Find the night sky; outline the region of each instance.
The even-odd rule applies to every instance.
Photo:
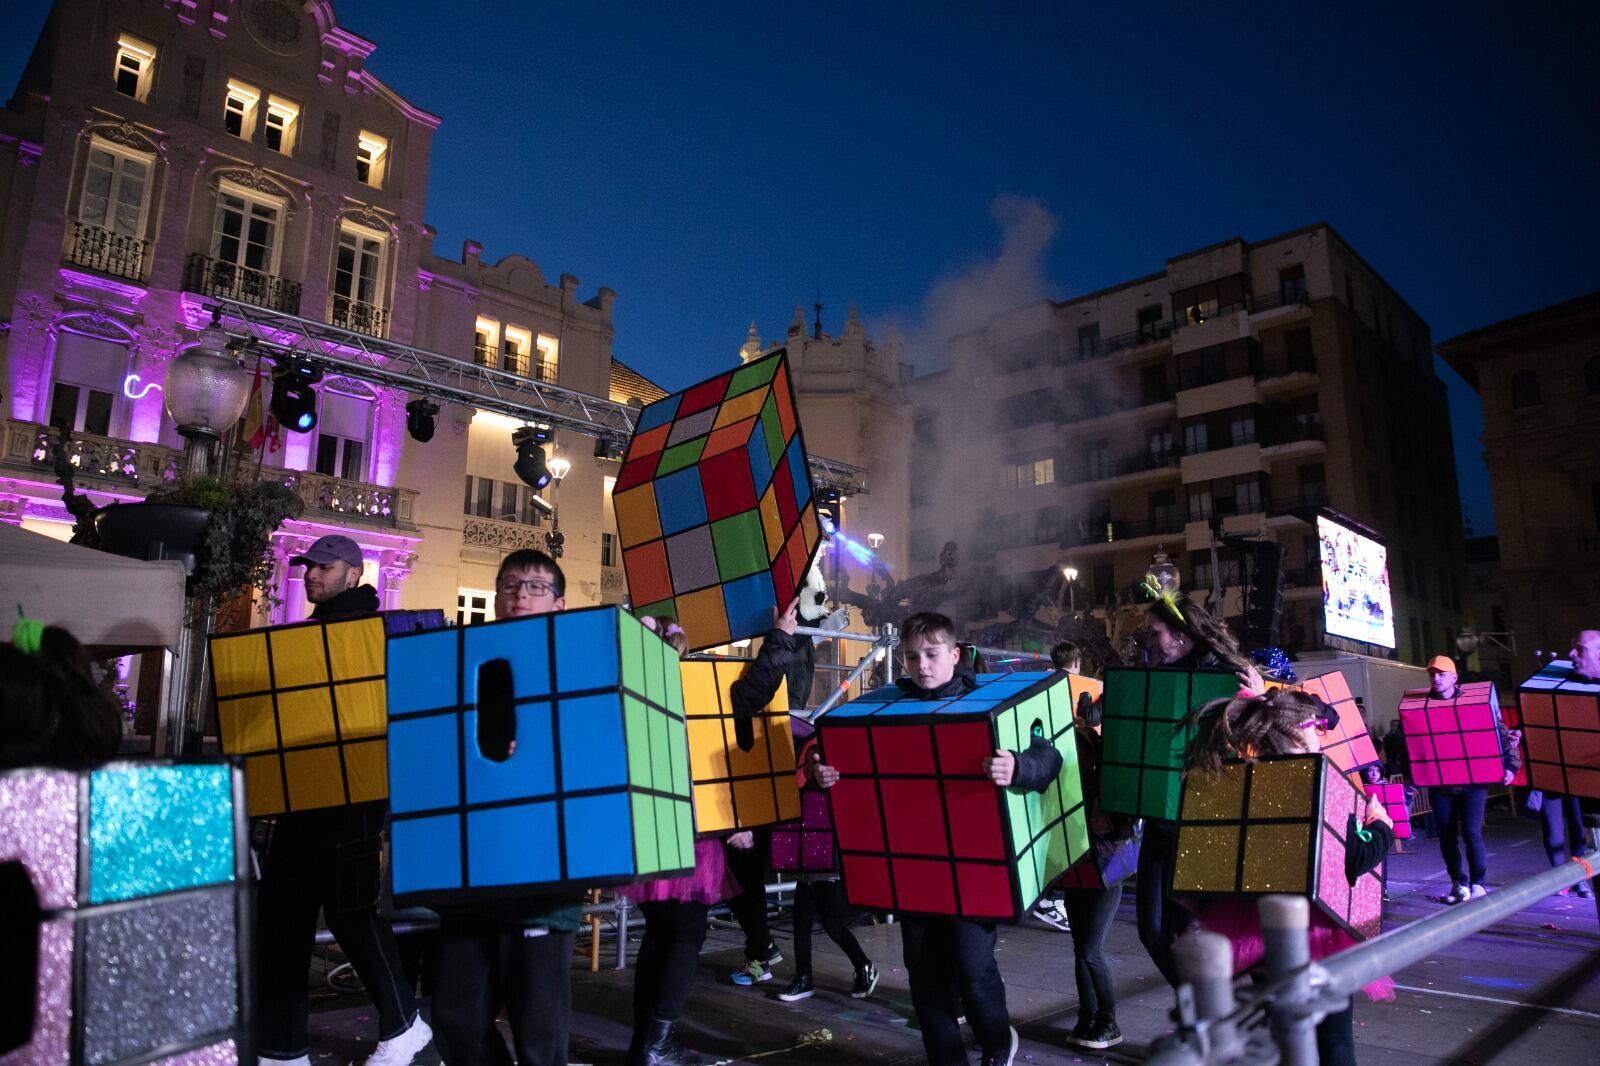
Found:
[[[456,256],[465,237],[483,241],[486,260],[523,252],[548,275],[577,274],[583,299],[604,284],[617,290],[615,354],[671,389],[731,362],[753,317],[768,341],[782,336],[797,303],[812,303],[820,276],[825,328],[836,333],[854,303],[875,337],[892,320],[919,350],[906,353],[925,366],[941,361],[933,337],[1039,295],[1064,298],[1161,270],[1166,257],[1234,236],[1255,241],[1320,219],[1330,222],[1432,326],[1434,341],[1599,288],[1600,97],[1595,81],[1600,5],[1351,3],[1323,13],[1298,5],[1120,5],[1109,15],[1071,4],[935,5],[730,5],[578,4],[486,4],[475,22],[454,13],[480,5],[396,0],[340,0],[341,24],[378,43],[368,68],[416,104],[445,117],[435,139],[428,212],[440,251]],[[1449,387],[1465,506],[1474,533],[1493,531],[1476,398],[1442,363]],[[48,5],[19,0],[0,9],[0,80],[14,84]]]

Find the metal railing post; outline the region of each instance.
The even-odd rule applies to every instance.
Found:
[[[885,684],[893,684],[895,679],[895,659],[894,648],[898,645],[897,627],[887,623],[882,628],[882,636],[889,639],[888,651],[885,655]]]
[[[1159,1041],[1155,1052],[1146,1062],[1158,1066],[1203,1066],[1208,1063],[1225,1061],[1240,1045],[1237,1028],[1231,1017],[1236,1007],[1232,987],[1233,955],[1231,942],[1222,934],[1201,931],[1182,936],[1174,946],[1174,958],[1180,979],[1178,997],[1180,1026],[1178,1032]]]
[[[619,893],[614,898],[615,921],[617,933],[616,963],[614,969],[620,971],[627,968],[627,951],[630,902],[626,896]]]
[[[1272,1033],[1287,1066],[1317,1066],[1318,1059],[1314,1018],[1311,1011],[1312,991],[1309,968],[1309,901],[1301,896],[1273,895],[1261,899],[1257,908],[1264,942],[1264,962],[1268,983],[1281,990],[1270,1005]]]

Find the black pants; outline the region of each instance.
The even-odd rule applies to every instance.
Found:
[[[770,863],[771,827],[753,830],[754,844],[750,849],[726,848],[727,864],[740,887],[740,893],[727,904],[745,935],[745,958],[765,963],[772,943],[767,919],[766,872]]]
[[[670,901],[642,902],[639,906],[644,915],[646,928],[637,956],[634,980],[634,1024],[637,1029],[652,1019],[675,1020],[680,1017],[693,981],[700,951],[706,935],[708,906],[703,902]]]
[[[812,951],[811,934],[814,920],[819,920],[826,934],[848,957],[856,970],[862,969],[870,962],[849,927],[849,910],[845,891],[841,880],[800,881],[796,884],[793,906],[793,937],[796,976],[812,976]]]
[[[1172,948],[1176,938],[1187,929],[1192,920],[1190,914],[1167,896],[1167,891],[1176,845],[1176,826],[1170,822],[1146,819],[1136,873],[1136,919],[1140,940],[1161,975],[1175,989],[1178,984],[1178,976]]]
[[[319,910],[377,1009],[379,1040],[388,1039],[405,1032],[417,1011],[413,996],[403,972],[392,927],[377,911],[380,839],[385,812],[381,804],[288,814],[277,820],[262,865],[256,912],[259,1052],[263,1057],[289,1059],[308,1054],[308,979]]]
[[[492,918],[445,909],[441,911],[438,984],[431,1004],[435,1042],[442,1060],[455,1066],[564,1066],[567,1062],[571,991],[572,932],[552,932],[528,937],[530,930]],[[514,1054],[508,1051],[495,1023],[503,1005],[512,1033]]]
[[[962,1013],[956,1001],[958,994],[983,1053],[1003,1056],[1010,1047],[1010,1029],[1003,981],[994,958],[996,931],[995,924],[964,919],[903,917],[900,924],[912,1000],[930,1066],[968,1063],[956,1018]]]
[[[1545,792],[1540,813],[1543,830],[1543,841],[1550,863],[1554,866],[1587,849],[1588,835],[1583,825],[1581,803],[1578,797]]]
[[[1328,1015],[1316,1028],[1319,1066],[1357,1066],[1355,1042],[1353,1028],[1353,1002],[1342,1011]]]
[[[1445,868],[1455,885],[1482,885],[1486,876],[1487,854],[1482,833],[1487,792],[1486,785],[1452,787],[1434,787],[1430,789],[1430,801],[1440,825],[1440,844]],[[1467,866],[1463,867],[1462,844],[1464,840]]]
[[[1074,950],[1075,973],[1080,1016],[1100,1015],[1111,1019],[1115,1018],[1115,1000],[1112,980],[1103,951],[1104,941],[1117,912],[1123,892],[1123,883],[1119,882],[1105,890],[1069,890],[1063,893]]]

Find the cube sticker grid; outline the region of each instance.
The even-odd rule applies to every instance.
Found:
[[[1519,687],[1519,705],[1522,717],[1529,779],[1532,788],[1595,799],[1600,797],[1600,683],[1578,679],[1569,660],[1553,660]]]
[[[245,758],[249,815],[255,817],[381,800],[388,796],[385,766],[385,633],[443,628],[442,611],[398,611],[345,620],[308,622],[212,636],[209,645],[222,750]]]
[[[1238,677],[1228,672],[1113,667],[1106,669],[1102,733],[1101,806],[1108,812],[1170,821],[1176,818],[1181,795],[1184,755],[1195,731],[1182,723],[1191,708],[1213,699],[1233,696],[1238,690]]]
[[[1390,782],[1370,783],[1365,786],[1369,792],[1376,795],[1384,806],[1393,823],[1393,831],[1396,840],[1412,839],[1412,831],[1410,809],[1405,793],[1405,785],[1400,781]]]
[[[512,896],[536,889],[584,888],[682,874],[695,867],[688,751],[677,653],[630,614],[615,607],[596,607],[391,638],[388,698],[392,871],[394,896],[403,905]]]
[[[1347,681],[1342,672],[1335,671],[1303,681],[1299,686],[1301,690],[1316,696],[1334,712],[1329,729],[1319,731],[1322,751],[1341,772],[1351,772],[1381,762],[1380,757]]]
[[[1346,842],[1350,816],[1359,812],[1363,797],[1331,761],[1317,754],[1266,757],[1254,763],[1230,762],[1216,778],[1197,773],[1186,778],[1178,821],[1177,847],[1171,887],[1174,896],[1203,898],[1284,893],[1307,896],[1325,915],[1355,937],[1368,938],[1379,932],[1383,883],[1383,864],[1349,884],[1345,874]]]
[[[695,826],[700,835],[712,835],[769,825],[798,817],[802,808],[794,771],[795,759],[786,684],[782,682],[771,700],[751,717],[749,750],[740,747],[731,688],[743,673],[745,660],[690,659],[681,663],[683,699],[687,723],[691,777],[693,782]]]
[[[1461,684],[1457,696],[1451,699],[1434,698],[1430,690],[1406,691],[1399,706],[1399,716],[1411,767],[1412,781],[1415,786],[1452,786],[1476,784],[1500,784],[1504,774],[1500,736],[1496,727],[1499,720],[1498,697],[1491,681]]]
[[[999,920],[1019,918],[1090,847],[1072,721],[1077,701],[1073,675],[1053,672],[979,675],[977,689],[950,700],[920,700],[894,685],[876,689],[816,719],[824,757],[842,776],[828,795],[846,891],[853,905],[900,912]],[[998,789],[983,771],[983,761],[997,748],[1027,751],[1037,730],[1062,755],[1063,769],[1042,793]]]
[[[799,818],[773,827],[771,841],[771,862],[773,870],[781,872],[831,873],[837,870],[838,864],[834,846],[834,835],[826,791],[803,783],[800,792],[801,813]],[[792,734],[798,747],[797,764],[803,764],[818,747],[812,722],[799,715],[791,715]]]
[[[249,876],[243,773],[232,761],[197,760],[188,762],[124,761],[85,771],[29,769],[0,773],[0,861],[10,938],[5,965],[34,998],[28,1005],[8,1003],[0,1024],[0,1061],[110,1065],[160,1060],[220,1064],[253,1061],[245,988]]]
[[[786,358],[780,351],[644,407],[612,492],[631,603],[640,615],[678,617],[697,650],[764,634],[771,625],[772,609],[786,606],[802,584],[820,538],[807,459]]]

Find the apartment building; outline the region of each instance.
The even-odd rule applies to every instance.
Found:
[[[1247,554],[1233,538],[1273,542],[1281,548],[1285,587],[1279,642],[1303,651],[1324,647],[1315,512],[1326,505],[1366,525],[1386,541],[1397,610],[1399,655],[1412,661],[1451,648],[1461,609],[1463,535],[1444,387],[1433,373],[1428,325],[1330,225],[1320,223],[1254,243],[1237,238],[1172,257],[1159,272],[1062,302],[1040,301],[999,315],[980,330],[953,339],[950,367],[911,382],[910,570],[933,569],[942,543],[956,539],[971,575],[959,612],[975,622],[1005,617],[1043,589],[1060,589],[1060,568],[1070,564],[1081,576],[1064,599],[1101,610],[1127,596],[1160,551],[1179,566],[1185,588],[1218,603],[1230,619],[1242,615]],[[1213,528],[1225,534],[1212,572]]]

